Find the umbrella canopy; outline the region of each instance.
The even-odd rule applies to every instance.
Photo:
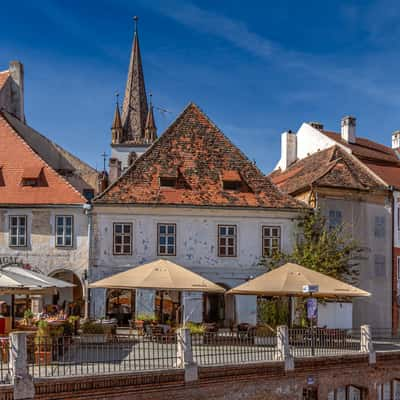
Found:
[[[288,263],[280,267],[269,272],[263,274],[256,278],[234,288],[228,291],[227,294],[236,294],[268,296],[285,296],[308,297],[309,294],[303,292],[303,286],[308,285],[318,285],[319,289],[317,293],[313,293],[313,297],[335,298],[356,297],[361,297],[370,296],[370,293],[348,284],[320,273],[293,263]]]
[[[120,288],[143,289],[168,290],[195,292],[213,292],[222,293],[226,291],[223,288],[195,273],[179,265],[167,260],[160,259],[153,262],[147,263],[93,283],[88,286],[92,288]]]
[[[53,278],[47,276],[18,266],[8,266],[0,269],[0,293],[4,294],[8,293],[12,294],[25,293],[32,293],[48,292],[56,288],[63,288],[74,287],[74,284]]]

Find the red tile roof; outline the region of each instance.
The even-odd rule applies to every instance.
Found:
[[[10,75],[10,74],[8,70],[6,71],[4,71],[0,72],[0,91],[9,77]]]
[[[85,198],[41,158],[32,149],[9,123],[2,112],[0,112],[0,152],[1,178],[2,184],[0,184],[0,204],[20,205],[25,204],[81,204],[86,203]],[[41,172],[40,177],[41,177],[39,186],[25,186],[21,184],[22,178],[38,177],[38,171]]]
[[[229,140],[207,117],[197,106],[191,103],[158,140],[140,157],[128,169],[119,179],[94,200],[95,203],[186,205],[205,206],[230,206],[280,208],[305,208],[302,204],[279,191],[238,148],[233,145]],[[240,171],[240,175],[246,189],[239,191],[223,190],[222,176],[227,171]],[[179,170],[177,188],[160,188],[159,176]]]
[[[317,152],[292,164],[288,169],[283,172],[279,170],[273,172],[270,176],[271,180],[284,192],[294,195],[308,190],[313,186],[319,186],[362,190],[366,190],[383,187],[383,184],[370,173],[362,164],[340,147],[335,145],[325,150]]]
[[[352,154],[358,158],[367,167],[374,173],[380,177],[388,185],[400,188],[400,161],[395,150],[389,147],[364,138],[358,137],[356,139],[356,143],[353,144],[349,143],[342,139],[340,134],[338,133],[327,131],[322,131],[325,135],[339,143],[351,149]]]
[[[349,143],[341,138],[341,136],[339,133],[328,131],[322,131],[325,135],[339,143],[351,149],[352,153],[353,154],[361,159],[369,160],[393,162],[398,162],[399,160],[395,153],[393,149],[389,147],[361,137],[356,137],[356,143]]]

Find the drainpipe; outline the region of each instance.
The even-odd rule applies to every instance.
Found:
[[[84,280],[85,303],[84,310],[84,319],[86,320],[90,319],[90,291],[88,287],[89,281],[90,272],[90,268],[92,260],[92,204],[84,204],[83,208],[88,219],[88,235],[87,233],[88,241],[88,264],[85,275]]]
[[[397,274],[397,262],[394,249],[395,247],[395,229],[396,213],[395,206],[394,191],[395,191],[393,186],[389,186],[389,192],[391,195],[392,224],[391,234],[392,238],[392,247],[391,251],[392,257],[392,272],[391,276],[392,280],[392,311],[391,315],[392,319],[392,333],[396,335],[397,329],[398,319],[397,292],[397,281],[395,278]]]

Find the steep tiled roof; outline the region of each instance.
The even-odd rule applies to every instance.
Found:
[[[295,200],[279,191],[258,169],[254,164],[247,159],[207,117],[197,106],[191,103],[158,140],[113,184],[102,194],[95,199],[95,203],[154,204],[163,204],[209,206],[240,206],[274,208],[298,208],[305,207]],[[222,178],[227,171],[230,176],[235,170],[243,183],[240,190],[224,190]],[[160,187],[160,177],[176,177],[176,184],[172,187]]]
[[[279,170],[274,171],[270,176],[271,180],[283,191],[290,194],[300,193],[314,185],[319,186],[366,190],[383,186],[361,163],[338,146],[335,145],[325,150],[317,152],[292,164],[288,169],[283,172]]]
[[[4,111],[3,114],[7,121],[29,146],[50,166],[57,172],[62,175],[77,189],[81,192],[85,189],[92,189],[96,191],[98,172],[90,166],[70,153],[66,150],[43,135],[10,114]]]
[[[7,70],[5,71],[0,71],[0,91],[2,87],[3,87],[10,75],[9,71]]]
[[[0,164],[1,168],[0,189],[0,204],[20,205],[25,204],[82,204],[86,202],[85,198],[39,156],[17,132],[5,117],[3,112],[0,112]],[[26,186],[22,184],[23,178],[28,179],[33,177],[23,175],[31,175],[36,174],[40,178],[38,186]]]

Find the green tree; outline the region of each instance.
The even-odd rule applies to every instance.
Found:
[[[310,213],[305,213],[298,219],[295,244],[292,252],[288,254],[281,251],[276,252],[269,258],[263,258],[260,263],[269,269],[273,269],[280,266],[285,263],[292,262],[322,273],[337,279],[343,280],[353,284],[357,282],[359,261],[362,257],[363,249],[359,246],[358,242],[354,240],[344,224],[333,227],[328,227],[326,217],[322,215],[321,211],[317,209]]]

